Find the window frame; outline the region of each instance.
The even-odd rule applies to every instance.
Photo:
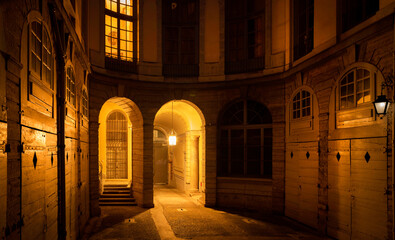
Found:
[[[309,119],[311,119],[313,115],[313,96],[311,92],[305,89],[300,89],[293,95],[291,103],[291,121],[299,121]],[[306,102],[308,98],[310,103],[309,106],[303,107],[303,100],[306,100]],[[299,99],[296,99],[296,103],[297,101],[299,104],[299,109],[296,109],[295,111],[295,98],[299,95]],[[303,111],[304,107],[305,109],[309,108],[309,114],[304,116],[303,115]],[[299,117],[294,117],[294,112],[295,112],[298,111],[299,113]],[[309,94],[307,97],[303,97],[303,92],[305,92]]]
[[[337,110],[343,111],[344,110],[354,109],[359,107],[363,107],[369,105],[369,107],[374,100],[375,98],[375,85],[376,79],[377,77],[375,72],[370,69],[363,67],[357,66],[350,69],[345,73],[342,76],[339,80],[337,84],[336,98],[337,104]],[[359,104],[357,102],[357,96],[358,92],[357,85],[358,84],[357,73],[358,70],[364,70],[369,72],[369,84],[370,100]],[[353,101],[352,106],[350,106],[342,107],[341,103],[342,95],[341,91],[342,86],[350,85],[350,83],[346,83],[346,85],[342,85],[342,81],[347,77],[348,77],[350,73],[353,73],[353,92],[352,94],[348,94],[344,97],[348,97],[352,95],[353,95]],[[365,92],[366,90],[362,91]]]
[[[110,68],[115,67],[116,69],[116,65],[120,63],[129,64],[129,65],[133,64],[135,65],[138,60],[138,46],[137,39],[138,23],[137,25],[138,19],[137,15],[138,9],[137,0],[130,0],[132,4],[131,9],[132,7],[132,16],[127,15],[120,12],[120,4],[121,6],[120,0],[116,0],[117,8],[117,12],[111,10],[105,7],[104,8],[104,23],[106,16],[108,16],[116,19],[117,23],[117,28],[116,26],[117,32],[117,56],[116,58],[107,55],[106,48],[107,47],[106,42],[107,35],[106,34],[106,22],[104,25],[104,50],[106,62],[106,66],[110,66]],[[131,22],[132,26],[132,46],[133,48],[131,61],[122,59],[120,53],[121,55],[121,32],[120,23],[121,19],[123,21],[127,21]],[[106,0],[105,0],[104,5],[106,4]]]
[[[293,54],[293,62],[301,58],[311,52],[314,48],[314,0],[295,0],[293,2],[294,6],[293,7],[293,46],[292,50]],[[306,16],[305,17],[305,22],[301,24],[300,18],[301,20],[301,13],[299,3],[300,5],[300,1],[306,1],[306,8],[304,12]],[[303,38],[303,43],[300,41],[301,39],[302,32],[296,30],[300,30],[303,25],[305,29],[306,34]],[[312,1],[312,5],[308,4],[308,1]],[[311,23],[310,21],[312,17],[313,21]],[[304,49],[302,48],[304,45]]]
[[[200,40],[199,42],[200,18],[200,0],[194,0],[195,9],[194,10],[195,18],[193,18],[189,21],[181,21],[182,16],[179,14],[175,14],[176,20],[172,19],[172,15],[168,15],[167,5],[174,2],[171,0],[165,0],[162,4],[162,50],[163,72],[164,76],[199,76],[199,58]],[[183,60],[183,56],[188,56],[188,55],[194,59],[192,63],[185,63]],[[191,46],[192,40],[194,48],[187,52],[182,50],[183,46]],[[181,6],[186,7],[190,0],[184,0],[179,3]],[[168,60],[172,56],[170,55],[176,56],[177,61],[174,63]],[[167,46],[168,42],[173,42],[174,50]],[[188,28],[191,32],[193,31],[192,35],[184,34],[188,32]],[[177,34],[170,34],[171,29],[177,32]],[[183,37],[184,36],[193,36],[189,38]],[[178,7],[180,6],[176,5],[174,6]]]
[[[377,8],[374,12],[370,13],[366,11],[364,12],[360,12],[361,18],[359,19],[351,19],[350,12],[355,13],[357,12],[355,8],[355,7],[359,2],[362,6],[363,10],[371,9],[373,7],[368,7],[366,2],[371,0],[352,0],[353,2],[349,0],[338,0],[337,3],[339,7],[338,8],[338,28],[342,34],[350,30],[375,15],[380,8],[380,5],[379,0],[376,0]],[[344,25],[346,25],[345,21],[346,21],[344,16],[346,16],[347,21],[354,21],[354,23],[349,22],[347,26]]]
[[[271,115],[265,117],[270,117],[270,123],[252,124],[248,124],[248,103],[256,104],[264,108],[262,110],[268,114],[271,114],[264,105],[256,101],[246,100],[242,100],[234,102],[226,107],[222,114],[218,128],[218,164],[217,175],[220,177],[231,177],[256,178],[271,179],[273,174],[272,166],[273,160],[273,128]],[[236,105],[241,102],[243,103],[243,124],[232,124],[228,125],[221,123],[224,119],[226,113],[231,109],[238,106]],[[237,138],[232,138],[232,133],[237,131],[242,131],[242,138],[243,144],[242,148],[243,156],[241,161],[235,161],[232,157],[232,153],[235,149],[232,145],[232,140],[237,140]],[[249,173],[249,163],[257,162],[256,159],[252,160],[248,156],[249,150],[248,152],[248,147],[259,148],[259,174]],[[260,141],[259,144],[249,144],[248,132],[254,131],[255,130],[259,131],[259,137]],[[235,162],[242,162],[243,169],[243,173],[235,173],[232,169],[232,165]],[[269,148],[271,149],[266,153],[270,155],[269,159],[265,158],[265,151]],[[224,141],[222,133],[227,133]],[[269,144],[264,140],[269,139]],[[226,166],[226,171],[224,171],[224,167],[220,166]],[[268,164],[270,170],[266,169]],[[269,132],[265,135],[265,131]]]
[[[232,11],[229,7],[231,2],[229,0],[225,2],[225,73],[229,74],[255,71],[260,70],[265,68],[266,42],[266,17],[267,13],[266,8],[266,1],[262,1],[263,9],[256,11],[252,10],[250,5],[252,0],[243,2],[242,10],[240,8],[237,15],[233,16]],[[250,22],[255,19],[260,19],[261,23],[261,30],[251,31],[249,28]],[[257,46],[261,48],[260,56],[250,56],[252,46]],[[258,37],[261,41],[259,45],[255,40],[252,44],[250,36]],[[237,59],[232,60],[232,53],[236,52],[239,52]],[[238,25],[241,31],[236,31],[237,27],[231,27]]]
[[[49,117],[54,118],[55,116],[54,112],[55,106],[55,76],[54,70],[55,62],[53,45],[49,29],[45,23],[40,17],[37,17],[28,24],[27,57],[27,73],[28,77],[27,92],[27,99],[32,105],[31,107]],[[40,31],[40,37],[34,30],[34,24]],[[32,45],[38,46],[38,49],[33,48]],[[35,61],[36,67],[32,66]],[[39,50],[39,53],[35,52]],[[39,72],[35,71],[39,69]]]

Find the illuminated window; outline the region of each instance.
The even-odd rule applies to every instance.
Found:
[[[82,96],[82,111],[83,115],[87,117],[88,115],[88,96],[86,91],[84,90],[83,89]]]
[[[292,113],[293,119],[299,119],[305,117],[311,116],[311,94],[307,91],[303,90],[299,92],[298,92],[293,99],[293,106],[292,110],[293,114]]]
[[[272,119],[270,113],[266,107],[259,103],[254,101],[248,101],[244,100],[235,103],[227,107],[223,113],[220,121],[219,130],[219,134],[218,169],[218,176],[245,177],[256,177],[271,178],[272,174]]]
[[[76,93],[75,82],[75,78],[73,70],[71,67],[68,67],[66,73],[66,101],[70,104],[75,107],[76,105]]]
[[[105,51],[106,57],[126,61],[133,62],[137,58],[135,48],[136,50],[136,35],[133,29],[136,29],[135,6],[135,0],[105,0]]]
[[[352,108],[364,103],[371,102],[371,72],[365,69],[355,68],[346,74],[341,80],[339,86],[340,105],[340,109]]]
[[[259,70],[264,68],[264,27],[265,23],[264,19],[265,5],[265,1],[259,0],[248,0],[244,1],[236,0],[227,0],[225,3],[225,23],[226,27],[225,31],[226,37],[225,48],[226,46],[225,57],[226,62],[225,69],[226,73],[234,73]]]
[[[53,89],[53,85],[52,68],[53,62],[51,41],[50,40],[49,35],[46,29],[40,22],[35,21],[30,24],[30,41],[29,45],[30,51],[30,61],[29,68],[31,73],[38,79],[42,80],[47,87]]]

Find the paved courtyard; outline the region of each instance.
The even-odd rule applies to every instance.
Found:
[[[197,200],[173,188],[169,188],[164,186],[155,186],[154,193],[155,208],[150,209],[146,209],[138,207],[102,207],[102,214],[100,218],[92,218],[82,239],[99,240],[99,239],[108,240],[123,240],[130,239],[143,240],[186,239],[209,240],[241,240],[298,239],[308,240],[323,239],[327,239],[318,235],[312,230],[291,220],[281,216],[263,216],[259,214],[251,212],[240,212],[207,208],[199,204]]]

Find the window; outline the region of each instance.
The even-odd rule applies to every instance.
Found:
[[[342,32],[344,32],[373,16],[379,9],[379,0],[340,0],[341,14],[341,22]]]
[[[199,21],[199,16],[198,12],[199,2],[198,0],[163,0],[163,9],[162,19],[163,25],[163,74],[166,76],[198,76],[198,60],[199,62],[198,53],[199,45],[198,43],[199,29],[198,25]]]
[[[314,0],[295,0],[294,3],[294,61],[300,58],[313,50],[313,40],[314,18]]]
[[[258,70],[264,68],[264,19],[265,1],[261,0],[248,0],[244,1],[234,0],[227,0],[225,8],[226,13],[225,17],[226,31],[226,50],[225,54],[226,62],[226,73],[234,73]]]
[[[126,117],[120,112],[116,111],[109,114],[106,123],[106,167],[107,179],[126,179],[128,175],[128,128],[127,124],[128,124]]]
[[[82,95],[82,114],[86,117],[88,117],[88,96],[86,90],[83,90]]]
[[[66,73],[66,101],[75,108],[76,106],[76,95],[75,78],[74,73],[72,68],[70,67],[68,67]]]
[[[292,118],[295,119],[300,119],[302,118],[311,116],[311,95],[308,91],[302,90],[295,95],[293,99]]]
[[[136,16],[136,7],[135,0],[105,0],[105,54],[107,58],[130,62],[135,62],[137,58],[137,36],[135,30],[137,29]]]
[[[234,103],[227,107],[223,113],[219,123],[219,139],[218,176],[247,177],[254,177],[271,178],[272,174],[272,121],[271,116],[267,108],[258,102],[245,100]]]
[[[344,109],[356,107],[361,104],[371,102],[371,72],[365,69],[355,68],[349,72],[340,80],[339,87],[340,105],[340,109]]]
[[[53,63],[52,48],[50,39],[47,31],[40,22],[35,21],[30,24],[30,46],[29,44],[30,52],[30,61],[29,68],[31,73],[38,79],[42,80],[47,87],[53,90],[53,74],[52,69]]]
[[[49,117],[54,117],[53,111],[54,109],[54,95],[53,58],[52,46],[50,36],[46,28],[42,22],[34,21],[29,24],[28,59],[28,90],[27,99],[34,104],[30,106],[37,111]]]

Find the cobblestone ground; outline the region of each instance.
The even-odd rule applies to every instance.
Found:
[[[164,186],[156,186],[154,190],[155,192],[155,208],[149,209],[145,209],[138,207],[102,207],[102,213],[101,217],[91,219],[84,235],[83,239],[97,240],[101,239],[106,240],[119,240],[134,239],[138,240],[183,239],[214,240],[238,240],[279,239],[283,240],[292,239],[315,240],[328,238],[320,236],[310,229],[284,217],[278,216],[263,216],[259,214],[251,212],[240,212],[228,210],[219,210],[205,207],[198,203],[196,199],[185,194],[173,188],[169,188]]]

